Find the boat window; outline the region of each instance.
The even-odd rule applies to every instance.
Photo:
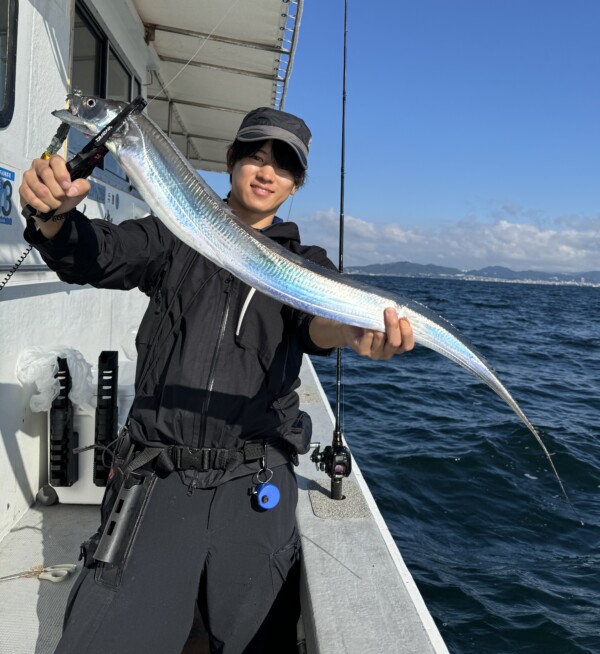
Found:
[[[130,71],[117,52],[118,48],[114,46],[82,2],[76,3],[73,43],[72,90],[79,90],[85,95],[91,95],[128,102],[141,93],[141,83]],[[127,177],[113,157],[108,153],[103,162],[103,173],[98,174],[103,180],[129,190]],[[79,151],[86,143],[85,137],[75,130],[71,130],[69,134],[68,148],[73,153]]]
[[[131,100],[132,77],[125,67],[111,48],[109,48],[108,61],[107,98],[127,102]],[[113,156],[109,154],[104,158],[105,170],[123,179],[128,179]]]
[[[76,9],[74,21],[73,42],[72,82],[71,91],[80,91],[85,95],[102,96],[102,54],[103,46],[101,33],[95,28],[93,24],[80,9]],[[80,151],[87,142],[86,137],[77,130],[73,129],[69,131],[68,144],[68,149],[73,153]]]
[[[72,90],[79,90],[85,95],[99,96],[101,92],[101,81],[102,43],[100,37],[85,20],[80,13],[76,10],[74,23],[73,42],[73,57]]]
[[[0,128],[8,126],[13,116],[15,95],[15,79],[17,35],[18,0],[10,0],[0,3]]]
[[[131,92],[132,80],[131,76],[123,64],[119,60],[110,47],[109,51],[108,68],[108,82],[107,97],[113,99],[129,102],[131,99]]]

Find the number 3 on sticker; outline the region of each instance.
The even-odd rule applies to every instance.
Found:
[[[10,181],[4,180],[2,183],[0,194],[0,210],[3,216],[10,216],[12,209],[12,185]]]

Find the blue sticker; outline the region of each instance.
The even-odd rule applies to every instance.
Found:
[[[13,216],[16,209],[15,202],[14,188],[15,176],[15,172],[4,168],[0,167],[0,224],[12,225],[13,221]]]

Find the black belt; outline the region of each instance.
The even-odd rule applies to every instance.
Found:
[[[241,449],[201,448],[190,448],[183,446],[171,446],[166,448],[165,453],[171,459],[175,470],[196,470],[200,471],[219,470],[224,470],[242,463],[250,463],[258,460],[265,456],[268,442],[249,442]]]
[[[293,459],[293,453],[288,445],[281,441],[248,441],[241,449],[203,448],[190,448],[185,446],[147,447],[135,453],[133,458],[124,468],[125,473],[139,469],[154,461],[153,466],[158,476],[163,477],[174,471],[196,470],[203,472],[213,470],[233,470],[243,464],[255,462],[266,456],[268,466],[277,465]]]

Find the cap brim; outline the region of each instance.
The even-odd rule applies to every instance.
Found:
[[[236,139],[243,142],[250,142],[271,139],[282,141],[289,145],[294,151],[298,157],[300,163],[305,170],[307,169],[307,159],[308,151],[300,139],[288,131],[278,127],[265,125],[254,126],[243,129],[236,135]]]

